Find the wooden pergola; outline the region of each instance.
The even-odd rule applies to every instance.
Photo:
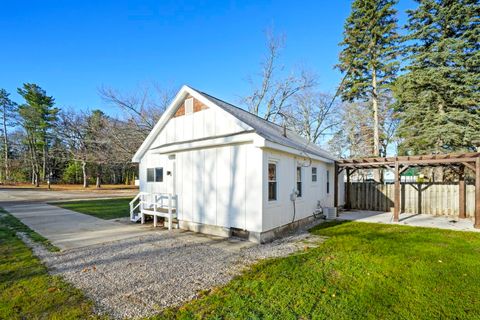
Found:
[[[444,167],[449,168],[456,172],[459,176],[459,218],[466,218],[466,200],[465,196],[466,192],[465,173],[465,169],[472,170],[475,176],[475,217],[474,228],[480,228],[480,152],[475,153],[450,154],[434,155],[412,156],[385,157],[363,158],[338,160],[335,164],[334,187],[335,185],[334,202],[334,206],[338,208],[338,188],[339,174],[345,170],[345,174],[347,178],[347,185],[350,183],[350,176],[356,171],[360,169],[388,169],[394,171],[394,211],[393,215],[395,223],[399,221],[401,188],[400,183],[400,177],[403,172],[412,167]],[[348,209],[350,202],[349,187],[347,187],[345,196],[346,206]]]

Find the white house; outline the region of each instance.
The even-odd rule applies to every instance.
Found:
[[[171,200],[170,213],[177,218],[180,228],[217,235],[227,236],[237,232],[247,236],[250,240],[262,242],[270,240],[287,228],[308,221],[319,206],[326,208],[334,206],[334,157],[289,130],[216,98],[184,85],[134,156],[132,161],[139,163],[140,197],[144,200],[140,206],[144,214],[160,211],[160,216],[168,217],[168,201]],[[343,203],[343,179],[339,178],[339,204]]]

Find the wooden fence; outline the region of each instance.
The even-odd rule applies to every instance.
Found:
[[[401,183],[401,202],[400,207],[402,213],[417,213],[458,217],[459,211],[459,184],[437,183]],[[370,182],[355,182],[350,184],[350,205],[352,209],[380,211],[390,211],[393,206],[394,188],[394,183],[381,184]],[[475,186],[466,184],[466,214],[467,218],[474,217],[475,205]]]

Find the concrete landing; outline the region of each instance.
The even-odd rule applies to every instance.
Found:
[[[401,213],[398,224],[422,227],[427,227],[461,231],[472,231],[479,232],[480,230],[473,227],[473,221],[469,219],[459,219],[451,217],[439,216],[434,216],[421,214]],[[345,220],[367,222],[375,223],[394,224],[393,219],[393,214],[389,212],[384,212],[360,210],[356,210],[354,211],[348,211],[340,213],[338,220]]]
[[[107,220],[100,219],[89,215],[79,213],[47,204],[38,202],[35,203],[21,202],[15,203],[2,203],[1,206],[7,211],[19,219],[26,225],[41,235],[50,240],[52,244],[63,250],[76,248],[113,241],[150,234],[155,232],[151,226],[135,224],[123,221]]]

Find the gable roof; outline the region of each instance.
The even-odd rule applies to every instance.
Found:
[[[143,143],[132,159],[134,162],[138,162],[143,155],[148,149],[155,138],[169,119],[175,112],[178,104],[181,99],[188,94],[199,99],[214,105],[222,109],[253,129],[254,132],[266,140],[287,147],[295,149],[303,153],[307,153],[331,160],[335,160],[335,157],[315,144],[309,142],[305,139],[287,128],[287,135],[284,137],[284,128],[272,122],[266,120],[256,115],[206,93],[184,85],[171,104],[162,116],[159,121]]]
[[[284,137],[284,128],[277,124],[266,120],[256,115],[229,103],[214,97],[206,93],[196,90],[199,93],[232,115],[253,128],[256,133],[267,140],[276,143],[302,151],[332,160],[335,160],[335,157],[315,144],[309,142],[304,138],[287,128],[287,133]]]

